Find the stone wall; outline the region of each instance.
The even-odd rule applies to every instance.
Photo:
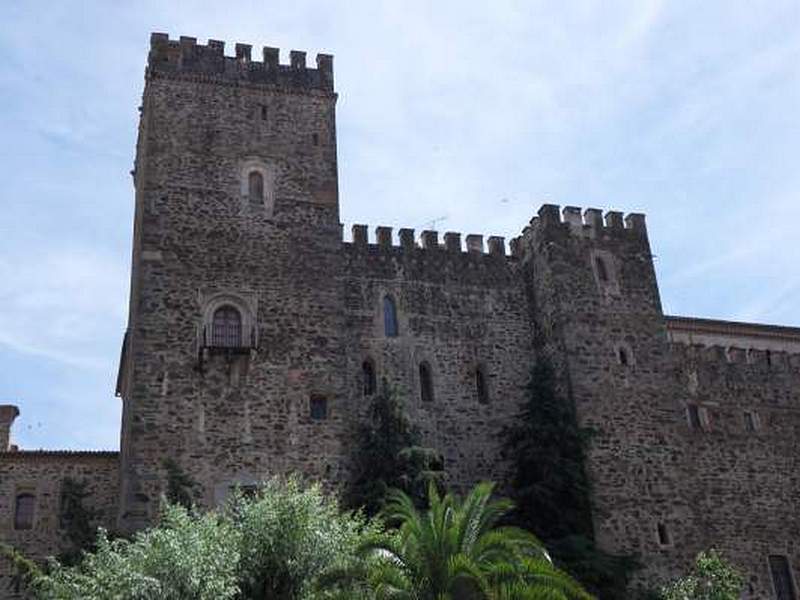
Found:
[[[798,517],[800,496],[800,355],[748,349],[743,340],[729,340],[730,346],[712,346],[672,344],[671,353],[675,366],[675,397],[685,410],[680,428],[687,458],[684,468],[688,482],[687,499],[695,514],[695,528],[692,534],[698,547],[718,547],[748,574],[748,597],[774,598],[767,560],[770,554],[787,556],[797,575],[800,564],[800,521]],[[702,427],[692,427],[685,411],[691,403],[707,410],[708,418]]]
[[[289,65],[280,65],[277,50],[265,48],[263,61],[252,61],[249,45],[237,44],[235,57],[225,57],[221,41],[199,46],[192,37],[174,41],[155,33],[147,70],[135,169],[136,205],[129,327],[124,344],[118,391],[123,400],[119,525],[130,529],[152,523],[165,482],[163,459],[173,457],[199,484],[197,500],[206,507],[216,505],[235,483],[250,484],[275,474],[298,471],[335,487],[346,480],[352,430],[364,409],[361,367],[366,359],[401,391],[427,443],[443,451],[452,486],[461,489],[483,478],[501,480],[507,468],[499,456],[499,431],[515,416],[536,351],[548,352],[562,375],[561,384],[583,423],[597,430],[587,465],[594,485],[595,530],[601,546],[613,552],[638,554],[646,567],[637,574],[637,586],[652,586],[685,570],[699,550],[718,545],[754,578],[749,598],[769,598],[766,553],[787,553],[797,568],[797,448],[797,360],[782,354],[800,339],[789,331],[779,348],[762,344],[764,336],[752,329],[724,355],[691,345],[719,343],[721,333],[712,327],[702,332],[663,315],[643,215],[544,206],[507,253],[502,240],[467,236],[465,249],[458,234],[423,232],[419,243],[412,230],[401,229],[397,246],[390,228],[379,227],[371,244],[365,226],[354,226],[352,242],[344,243],[339,218],[332,58],[319,55],[316,69],[307,69],[303,52],[291,52]],[[209,315],[226,303],[243,315],[242,347],[222,349],[209,342]],[[383,297],[396,301],[399,335],[387,336],[383,328]],[[686,405],[702,403],[709,432],[690,428]],[[434,399],[421,401],[419,364],[430,365]],[[759,431],[742,433],[745,406],[757,405]],[[249,172],[259,172],[265,188],[255,199],[246,184]],[[478,367],[487,376],[488,402],[479,401],[475,377]],[[326,402],[326,418],[312,419],[311,398]]]
[[[115,452],[27,451],[0,452],[0,540],[15,547],[27,556],[38,560],[57,554],[67,546],[59,523],[61,491],[64,480],[68,478],[87,483],[87,491],[91,494],[85,501],[86,507],[101,511],[96,524],[113,529],[116,520],[119,491],[119,454]],[[18,494],[31,494],[35,497],[33,527],[27,530],[17,530],[14,526],[15,504]],[[0,559],[0,598],[15,598],[11,582],[10,566],[5,559]]]
[[[350,396],[355,402],[353,414],[358,415],[358,404],[366,405],[361,389],[361,366],[366,359],[374,363],[378,378],[385,377],[404,397],[410,417],[421,429],[426,443],[442,452],[450,484],[460,490],[483,479],[502,481],[505,467],[500,459],[501,429],[517,414],[531,366],[532,334],[529,307],[516,258],[504,254],[501,238],[492,238],[492,252],[485,254],[480,236],[468,236],[470,250],[463,251],[458,234],[446,233],[447,244],[440,244],[435,232],[423,232],[423,246],[414,243],[414,230],[401,229],[401,246],[392,245],[390,228],[378,228],[379,243],[370,245],[356,226],[353,243],[344,245],[346,264],[343,279],[346,320],[347,373],[350,377]],[[396,338],[384,334],[383,300],[388,294],[397,304],[399,328]],[[421,399],[419,367],[423,361],[429,365],[433,383],[433,400],[427,403]],[[486,382],[486,399],[479,398],[476,370],[481,369]]]
[[[135,182],[137,195],[130,322],[125,347],[119,393],[123,399],[121,526],[135,528],[152,521],[164,483],[163,458],[171,456],[201,484],[197,500],[212,507],[237,483],[251,483],[277,473],[299,470],[313,477],[336,476],[347,414],[341,404],[345,383],[341,270],[341,230],[338,219],[335,112],[331,59],[323,57],[316,72],[298,63],[297,56],[273,78],[269,60],[259,66],[246,59],[212,61],[217,45],[199,47],[186,40],[167,43],[155,35],[148,65],[137,153]],[[246,347],[224,352],[208,348],[209,310],[222,301],[240,308],[247,321]],[[311,395],[323,395],[330,404],[329,418],[322,422],[310,419],[309,404]],[[249,173],[255,169],[263,178],[263,196],[253,199],[246,190]]]
[[[714,547],[722,549],[749,578],[745,598],[775,598],[767,566],[768,554],[786,555],[795,570],[799,564],[797,507],[800,503],[798,436],[800,432],[800,357],[784,352],[800,342],[800,331],[795,329],[676,318],[663,316],[643,216],[610,212],[602,219],[599,211],[544,206],[522,236],[521,263],[542,337],[564,376],[563,386],[576,404],[580,422],[596,431],[589,454],[596,536],[602,547],[613,552],[638,555],[645,567],[636,574],[635,587],[650,588],[686,571],[697,552]],[[691,404],[701,409],[693,423],[688,411]],[[724,342],[726,346],[704,346],[701,342]],[[748,431],[749,423],[756,423],[756,431]]]

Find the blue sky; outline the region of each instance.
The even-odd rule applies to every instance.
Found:
[[[133,199],[130,174],[150,31],[226,40],[229,54],[235,42],[281,47],[283,63],[291,49],[334,53],[337,92],[342,221],[422,228],[439,217],[438,229],[515,236],[542,202],[646,212],[665,311],[674,314],[800,325],[800,270],[797,245],[800,205],[800,2],[788,1],[475,2],[107,2],[24,2],[6,1],[0,26],[0,201],[0,401],[21,405],[14,435],[22,447],[117,448],[121,402],[112,395],[119,351],[126,320]]]

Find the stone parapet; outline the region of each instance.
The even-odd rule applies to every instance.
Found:
[[[316,54],[316,68],[307,68],[305,52],[294,50],[290,51],[290,63],[286,65],[279,62],[279,48],[264,47],[261,61],[252,59],[252,48],[249,44],[235,43],[235,56],[225,56],[225,41],[209,40],[206,45],[198,44],[195,37],[182,36],[177,40],[171,40],[167,33],[151,33],[147,72],[149,77],[170,76],[191,76],[205,78],[217,82],[231,82],[267,84],[288,88],[334,92],[333,57],[327,54]]]

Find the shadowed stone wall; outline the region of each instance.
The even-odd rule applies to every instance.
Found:
[[[67,478],[87,483],[86,491],[90,493],[84,503],[87,507],[101,512],[96,523],[112,530],[116,521],[119,492],[119,454],[115,452],[27,451],[0,452],[0,540],[15,547],[27,556],[38,559],[55,555],[68,547],[60,523],[60,506],[62,485]],[[15,529],[15,513],[16,499],[21,494],[29,494],[34,496],[32,529]],[[0,562],[0,598],[17,598],[11,579],[11,566],[4,557]]]

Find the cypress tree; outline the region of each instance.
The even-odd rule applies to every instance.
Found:
[[[424,506],[427,496],[428,482],[433,481],[440,485],[444,475],[442,458],[435,450],[422,446],[420,432],[410,422],[404,410],[404,404],[396,390],[392,389],[384,378],[378,392],[371,397],[367,419],[358,426],[352,461],[352,477],[346,495],[346,503],[352,507],[363,507],[367,515],[374,515],[381,509],[387,492],[393,488],[402,490],[412,498],[418,506]]]
[[[556,562],[575,577],[602,600],[618,600],[625,597],[625,590],[630,573],[638,565],[632,557],[611,555],[598,549],[594,542],[589,481],[586,471],[586,455],[593,431],[579,426],[573,402],[559,392],[552,363],[542,355],[534,365],[526,391],[526,398],[514,423],[503,431],[506,456],[512,460],[512,472],[510,480],[511,496],[517,505],[512,520],[514,524],[534,532],[547,546]]]

